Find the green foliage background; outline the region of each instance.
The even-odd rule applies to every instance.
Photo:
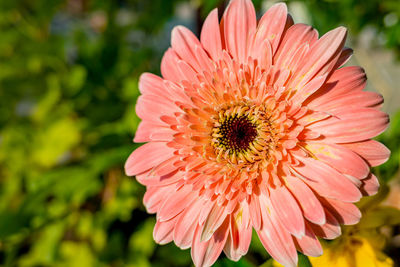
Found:
[[[120,0],[116,1],[62,0],[0,0],[0,263],[5,266],[185,266],[191,265],[189,250],[182,251],[171,244],[160,247],[153,242],[152,234],[155,218],[145,212],[142,201],[145,188],[123,173],[124,160],[137,145],[131,143],[139,120],[133,111],[138,93],[137,83],[139,75],[145,71],[159,73],[159,65],[162,54],[168,46],[170,28],[180,22],[174,15],[175,6],[184,0]],[[385,26],[383,19],[389,12],[400,18],[400,6],[397,0],[381,1],[330,0],[326,1],[309,0],[304,3],[312,15],[313,26],[323,32],[341,24],[349,26],[354,36],[366,26],[373,25],[386,37],[385,46],[399,54],[400,48],[400,24]],[[396,174],[398,169],[400,140],[400,115],[393,120],[391,131],[381,138],[392,149],[394,157],[379,170],[384,181]],[[216,266],[252,266],[265,262],[269,257],[256,238],[249,254],[237,264],[220,258]],[[184,23],[196,31],[198,24],[213,7],[223,4],[219,0],[201,1],[190,2],[199,10],[197,19]],[[254,0],[258,10],[262,3]]]

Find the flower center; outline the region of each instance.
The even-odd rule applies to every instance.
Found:
[[[214,128],[214,132],[213,136],[217,138],[216,139],[215,145],[222,148],[227,151],[231,154],[234,153],[238,154],[239,153],[244,152],[249,149],[250,144],[254,141],[257,136],[257,126],[245,115],[241,115],[235,114],[230,116],[226,117],[219,121],[220,125]]]
[[[211,137],[210,141],[214,152],[210,159],[214,159],[216,162],[225,163],[227,167],[242,166],[246,166],[252,168],[262,167],[271,160],[271,156],[276,150],[277,146],[282,135],[281,131],[283,126],[279,124],[282,119],[279,111],[274,110],[275,104],[272,99],[264,103],[258,104],[247,102],[241,102],[223,107],[210,118],[212,123]]]

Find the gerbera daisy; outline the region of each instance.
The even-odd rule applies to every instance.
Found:
[[[257,23],[254,7],[250,0],[232,0],[219,23],[217,10],[213,10],[205,20],[199,41],[186,27],[178,26],[172,30],[171,47],[166,52],[161,63],[162,78],[145,72],[140,78],[139,88],[142,95],[137,99],[136,112],[142,120],[134,137],[134,142],[148,142],[134,151],[126,161],[125,172],[147,187],[144,202],[148,212],[158,214],[153,236],[156,242],[163,244],[173,241],[182,249],[191,248],[192,258],[196,266],[211,266],[223,250],[227,257],[236,261],[248,251],[253,227],[267,251],[276,260],[286,266],[297,266],[297,249],[306,255],[315,256],[321,255],[322,249],[317,237],[332,239],[341,234],[340,224],[356,224],[362,215],[354,204],[364,195],[376,194],[379,180],[370,172],[370,167],[382,164],[389,156],[388,148],[371,139],[385,130],[389,121],[388,116],[379,110],[383,101],[379,94],[362,91],[366,82],[365,72],[359,67],[341,67],[351,56],[352,50],[344,47],[347,30],[341,26],[318,38],[317,30],[303,24],[294,24],[283,2],[272,6]]]

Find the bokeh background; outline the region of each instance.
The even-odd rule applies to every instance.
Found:
[[[131,143],[139,121],[134,109],[138,92],[138,77],[144,71],[160,74],[159,66],[163,52],[168,48],[171,28],[179,24],[187,26],[197,34],[207,13],[216,6],[223,8],[227,1],[210,0],[0,0],[0,265],[8,266],[191,266],[190,250],[181,251],[173,244],[157,246],[151,237],[156,216],[147,214],[141,202],[145,189],[133,179],[124,175],[123,164],[129,153],[140,145]],[[391,257],[393,266],[399,263],[400,253],[400,176],[399,172],[400,144],[400,2],[396,0],[381,1],[377,0],[287,1],[295,21],[311,24],[322,34],[335,27],[343,25],[349,28],[349,44],[355,52],[351,63],[365,67],[369,80],[368,89],[380,92],[385,98],[383,109],[391,114],[391,128],[378,138],[392,150],[392,157],[386,164],[374,170],[383,184],[381,193],[364,204],[363,212],[368,212],[374,222],[367,232],[377,233],[383,242],[374,247],[377,257]],[[249,252],[239,263],[230,262],[222,256],[215,266],[270,266],[275,265],[255,237]],[[259,16],[275,1],[254,0]],[[300,266],[310,266],[309,259],[300,255]],[[332,242],[324,244],[328,249]]]

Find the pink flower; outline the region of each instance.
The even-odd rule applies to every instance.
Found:
[[[172,30],[172,47],[167,50],[161,62],[162,78],[148,73],[142,75],[139,82],[140,95],[136,107],[137,115],[142,119],[135,136],[134,142],[149,142],[132,152],[125,165],[126,173],[147,187],[144,203],[149,213],[158,214],[153,236],[156,242],[163,244],[173,241],[182,249],[191,248],[191,255],[196,266],[211,266],[223,250],[227,257],[235,261],[248,252],[253,227],[267,251],[276,260],[286,266],[297,266],[297,249],[306,255],[319,256],[323,252],[316,236],[331,240],[341,234],[340,224],[356,224],[362,215],[354,204],[364,195],[376,194],[379,186],[377,178],[370,172],[370,166],[376,166],[386,161],[390,153],[386,147],[370,139],[385,131],[389,122],[388,116],[379,110],[384,100],[379,94],[362,91],[366,83],[366,77],[362,67],[341,67],[351,57],[352,49],[344,48],[346,29],[342,27],[336,28],[318,39],[318,32],[305,24],[294,24],[283,3],[271,7],[257,23],[254,7],[250,0],[232,0],[219,24],[216,10],[211,11],[204,24],[199,41],[193,33],[180,25]]]

